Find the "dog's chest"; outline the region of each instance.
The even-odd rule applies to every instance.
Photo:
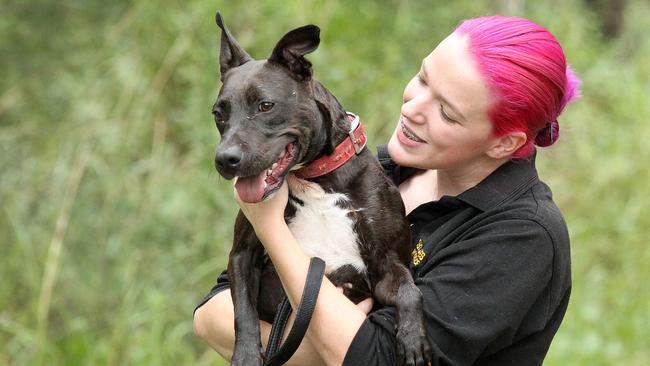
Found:
[[[297,241],[309,257],[318,256],[326,262],[326,273],[330,273],[345,265],[352,265],[358,272],[366,273],[366,268],[359,251],[358,236],[354,229],[354,220],[349,215],[353,209],[347,208],[349,204],[342,205],[342,203],[349,203],[349,199],[346,195],[339,193],[327,193],[316,183],[300,181],[299,185],[290,184],[292,195],[300,200],[300,204],[294,203],[296,209],[295,216],[289,221],[289,227]]]

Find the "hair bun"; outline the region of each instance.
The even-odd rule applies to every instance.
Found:
[[[557,120],[547,123],[546,126],[539,130],[535,138],[535,145],[542,147],[546,147],[552,145],[558,139],[560,134],[559,131],[559,124]]]

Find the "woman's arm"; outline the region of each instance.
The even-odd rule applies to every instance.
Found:
[[[366,314],[347,298],[326,278],[324,278],[310,325],[305,337],[314,345],[321,358],[329,365],[341,365],[351,342],[362,324],[366,318]],[[282,282],[293,309],[296,309],[301,299],[308,270],[310,259],[304,254],[286,225],[282,223],[277,225],[276,229],[260,238],[267,249]]]
[[[195,334],[201,338],[224,358],[230,360],[233,352],[235,339],[233,306],[230,289],[226,289],[216,294],[196,310],[193,322]],[[319,356],[309,339],[304,339],[295,353],[286,365],[325,365],[324,361]],[[271,328],[269,323],[260,320],[261,339],[265,349],[266,348]],[[372,298],[368,298],[356,305],[366,314],[370,312],[373,306]],[[288,335],[294,320],[295,312],[290,318],[283,337]],[[342,292],[341,288],[337,289]]]
[[[235,190],[235,195],[242,210],[255,229],[257,236],[265,247],[279,276],[294,311],[297,307],[302,296],[309,265],[310,259],[302,250],[284,220],[283,214],[287,203],[288,191],[286,180],[281,189],[267,200],[256,204],[249,204],[240,200]],[[306,334],[307,339],[327,365],[342,365],[348,349],[357,332],[366,318],[366,313],[347,298],[326,278],[324,278],[311,322]]]
[[[194,332],[225,359],[230,361],[234,348],[235,337],[234,324],[234,314],[231,294],[230,290],[224,290],[215,295],[203,305],[197,309],[194,315]],[[308,340],[303,340],[296,352],[285,365],[312,365],[316,366],[325,364]],[[264,348],[266,348],[271,328],[271,324],[260,320],[261,338]],[[286,336],[293,322],[293,315],[288,321]]]

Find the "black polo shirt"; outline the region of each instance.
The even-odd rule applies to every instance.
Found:
[[[566,225],[548,187],[538,179],[533,159],[510,161],[500,167],[476,186],[455,197],[445,196],[438,201],[422,204],[407,215],[411,224],[413,252],[410,267],[416,283],[423,295],[426,327],[434,349],[434,365],[541,365],[552,340],[566,311],[571,287],[569,238]],[[370,314],[357,333],[346,355],[344,365],[394,365],[396,310],[392,308],[383,308]],[[379,148],[379,160],[397,185],[416,171],[396,166],[390,159],[384,146]]]

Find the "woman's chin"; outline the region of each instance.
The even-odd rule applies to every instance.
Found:
[[[387,145],[388,154],[395,163],[402,166],[408,166],[408,152],[404,149],[394,133],[391,137]]]
[[[415,151],[411,151],[405,148],[403,144],[399,141],[398,137],[393,134],[388,143],[387,146],[388,153],[392,160],[394,162],[398,165],[404,167],[408,167],[420,169],[433,169],[428,166],[429,161],[430,160],[424,157],[425,151],[419,150]]]

